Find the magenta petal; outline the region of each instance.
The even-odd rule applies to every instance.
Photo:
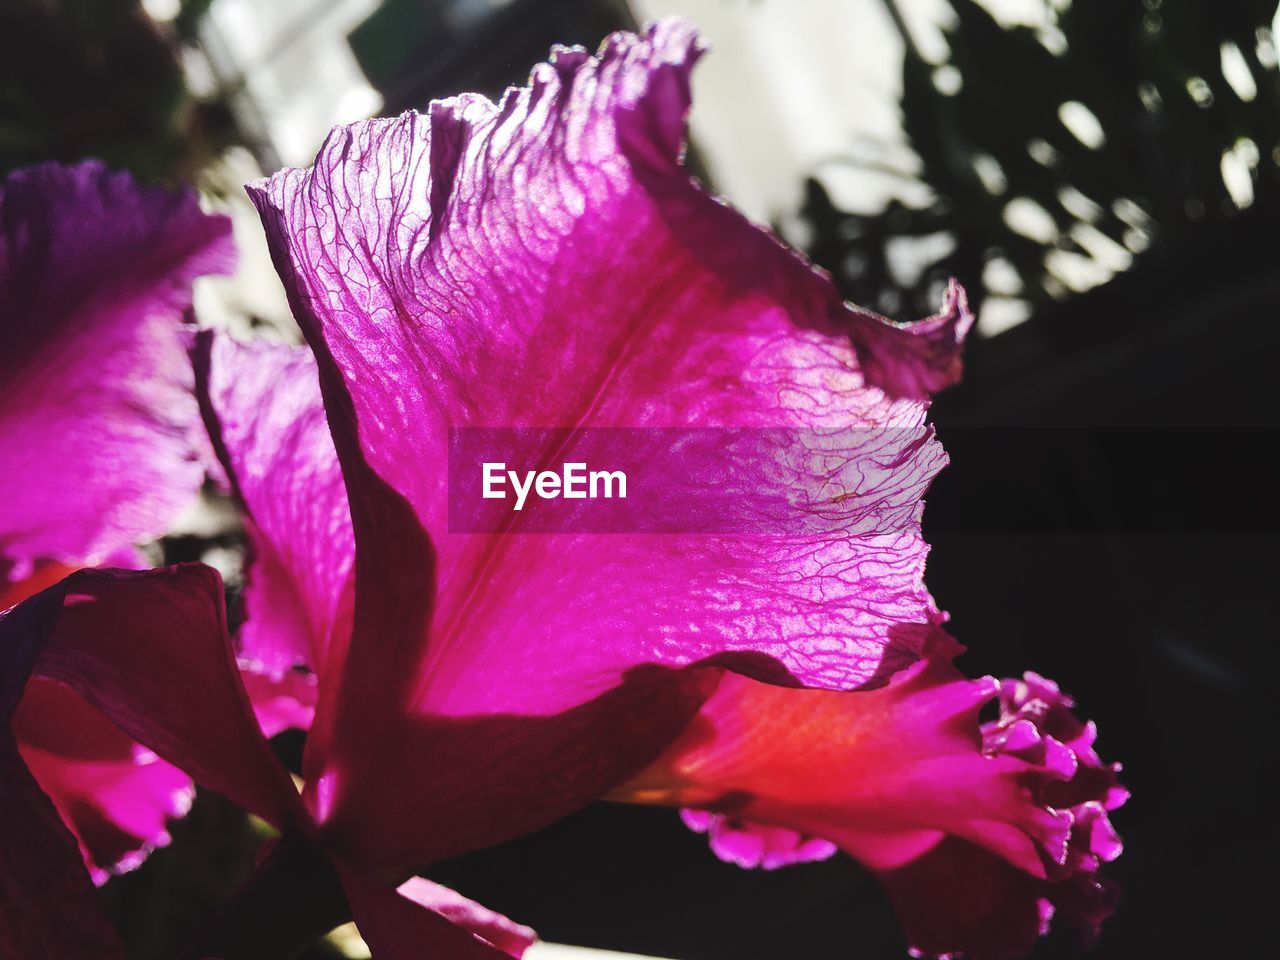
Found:
[[[708,834],[710,846],[719,858],[744,868],[761,868],[769,870],[793,864],[828,859],[839,849],[834,843],[787,828],[744,821],[730,815],[695,809],[681,810],[682,821],[693,831]]]
[[[380,858],[392,851],[395,831],[420,830],[422,795],[443,799],[436,782],[416,784],[407,770],[448,770],[464,785],[473,771],[505,770],[507,784],[535,774],[550,724],[517,724],[520,717],[544,721],[609,699],[635,671],[713,662],[781,682],[843,688],[874,685],[921,654],[934,610],[922,582],[925,547],[918,526],[920,496],[945,458],[925,427],[922,389],[954,377],[956,345],[971,319],[955,291],[943,315],[918,328],[899,328],[843,304],[829,280],[696,186],[680,163],[689,71],[699,49],[688,27],[668,21],[639,36],[615,34],[596,57],[561,49],[497,106],[474,95],[437,103],[429,111],[334,130],[310,171],[287,171],[250,187],[297,316],[319,359],[321,380],[349,492],[358,548],[355,623],[349,651],[337,648],[322,671],[316,735],[307,747],[322,817],[366,824],[346,841]],[[769,542],[742,537],[461,536],[446,533],[446,449],[449,427],[462,426],[748,426],[882,432],[895,444],[882,494],[901,507],[902,524],[819,541]],[[611,754],[580,740],[563,765],[608,755],[614,768],[557,775],[557,795],[525,785],[551,817],[621,778],[662,746],[655,733]],[[502,713],[502,737],[476,737],[455,771],[440,753],[444,730]],[[476,779],[469,842],[493,841],[505,815]],[[576,713],[583,737],[604,729],[587,714]],[[384,757],[386,741],[423,751]]]
[[[99,711],[64,684],[36,677],[29,682],[14,718],[13,728],[23,760],[78,840],[94,881],[100,884],[114,874],[137,867],[152,848],[169,842],[168,822],[187,813],[194,791],[189,776],[136,744]]]
[[[201,394],[215,446],[247,514],[251,551],[245,600],[247,619],[239,637],[241,655],[276,675],[296,665],[320,666],[332,632],[341,628],[355,550],[345,487],[322,404],[314,356],[306,348],[261,342],[243,345],[225,336],[203,335],[196,355]]]
[[[139,564],[135,543],[158,535],[194,497],[203,477],[204,446],[187,352],[193,279],[229,269],[233,258],[229,220],[202,214],[192,193],[140,187],[126,174],[113,174],[94,161],[68,167],[48,164],[13,173],[0,187],[0,382],[6,399],[0,413],[0,446],[7,450],[0,478],[0,608],[68,573],[62,565]],[[14,719],[21,752],[77,838],[96,880],[138,863],[148,848],[167,841],[166,820],[182,812],[190,789],[190,778],[141,748],[71,690],[37,680]]]
[[[974,322],[964,290],[953,279],[946,292],[943,307],[938,315],[909,325],[867,324],[855,326],[853,335],[867,379],[894,395],[926,399],[934,393],[959,381],[962,368],[961,356],[964,340]]]
[[[229,220],[202,214],[193,194],[139,187],[128,175],[111,173],[95,161],[72,166],[45,165],[14,172],[0,187],[0,380],[6,400],[0,410],[0,448],[7,450],[0,478],[0,566],[50,559],[77,565],[101,562],[116,551],[157,535],[193,498],[202,480],[204,442],[194,395],[183,315],[192,305],[192,281],[202,274],[227,272],[233,259]]]
[[[750,425],[812,429],[900,428],[904,437],[924,422],[916,389],[891,394],[867,381],[854,343],[869,343],[878,369],[936,366],[932,347],[923,360],[909,347],[914,334],[844,305],[827,279],[691,183],[679,161],[690,68],[699,51],[692,31],[668,21],[642,37],[615,34],[596,59],[565,50],[534,70],[529,88],[510,92],[499,107],[473,95],[432,105],[431,112],[335,129],[309,171],[290,170],[250,186],[297,315],[327,370],[322,378],[359,422],[359,457],[411,505],[438,551],[436,621],[504,617],[504,633],[560,662],[581,662],[565,646],[599,647],[601,634],[615,637],[615,663],[585,662],[582,671],[602,678],[591,694],[607,689],[609,668],[648,662],[682,665],[729,651],[765,655],[802,682],[835,687],[862,686],[919,655],[931,609],[920,580],[924,551],[917,524],[796,557],[796,546],[757,557],[750,545],[715,544],[719,571],[744,563],[736,588],[753,624],[743,628],[744,606],[711,603],[726,584],[704,570],[711,546],[691,553],[687,543],[633,548],[542,537],[517,557],[493,556],[482,541],[446,535],[444,455],[450,425],[666,426]],[[478,564],[487,561],[486,591],[498,595],[503,572],[532,580],[544,568],[572,587],[583,585],[574,563],[603,549],[618,555],[616,580],[591,598],[596,623],[529,625],[510,602],[504,611],[469,611]],[[936,444],[914,434],[898,465],[898,480],[919,492],[944,461]],[[970,319],[954,293],[945,316],[924,324],[922,337],[958,337]],[[472,651],[471,641],[436,635],[431,656],[447,671],[451,642]],[[612,566],[590,562],[592,582],[610,574]],[[889,387],[903,379],[894,372],[873,378]],[[388,657],[387,674],[413,673]],[[530,581],[529,595],[554,585]],[[795,576],[806,559],[811,577]]]
[[[358,867],[337,863],[357,927],[371,950],[374,960],[421,960],[424,956],[450,960],[507,960],[511,955],[454,923],[435,910],[381,883]]]
[[[240,660],[241,678],[263,735],[268,738],[290,729],[307,730],[313,721],[318,685],[313,674],[297,671],[291,671],[280,674],[264,671],[257,666]]]
[[[397,891],[403,896],[444,916],[457,925],[470,931],[509,955],[519,958],[538,939],[535,931],[479,904],[449,888],[421,877],[414,877],[400,886]]]

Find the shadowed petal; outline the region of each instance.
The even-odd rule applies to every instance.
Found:
[[[152,848],[168,844],[167,821],[185,814],[193,792],[190,778],[123,734],[115,724],[65,684],[37,677],[30,680],[13,716],[12,727],[20,755],[78,841],[92,880],[100,885],[115,873],[138,867]],[[40,563],[30,577],[8,584],[0,593],[0,611],[61,581],[73,571],[60,563]]]
[[[0,955],[29,957],[114,957],[123,955],[92,897],[88,875],[73,838],[27,768],[15,746],[10,725],[32,677],[62,682],[123,732],[115,748],[136,740],[206,785],[278,825],[298,821],[299,803],[289,778],[260,733],[239,678],[226,632],[220,579],[215,571],[199,564],[152,571],[82,570],[0,614],[0,762],[5,767],[0,782],[0,855],[6,862],[0,880],[6,887],[0,901]],[[62,732],[41,721],[32,732],[37,750],[55,743]]]
[[[525,950],[538,939],[535,931],[479,904],[451,889],[422,877],[414,877],[397,888],[401,895],[442,915],[514,957],[522,957]]]
[[[537,938],[534,932],[434,882],[415,876],[396,889],[347,861],[329,856],[313,840],[295,831],[268,845],[253,874],[205,933],[199,955],[273,957],[295,955],[303,946],[355,917],[377,957],[430,957],[451,958],[518,956]]]
[[[201,458],[204,448],[187,349],[189,334],[182,317],[192,302],[192,281],[202,274],[227,272],[233,259],[229,220],[202,214],[193,194],[139,187],[128,175],[112,173],[93,161],[69,167],[48,164],[14,172],[0,187],[0,382],[6,399],[0,411],[0,447],[6,450],[4,471],[0,471],[0,563],[18,564],[17,578],[36,560],[49,559],[76,565],[98,563],[120,550],[158,535],[194,497],[204,475]]]
[[[123,945],[102,912],[75,839],[26,767],[8,730],[0,730],[0,844],[0,955],[31,958],[125,960]]]
[[[1099,933],[1102,922],[1116,910],[1119,892],[1113,883],[1086,872],[1051,882],[1037,878],[981,846],[948,836],[919,858],[879,877],[892,899],[903,926],[918,955],[948,956],[958,949],[974,960],[1014,960],[1027,955],[1055,921],[1070,926],[1083,946],[1089,946]]]
[[[345,487],[322,404],[314,357],[308,349],[264,342],[241,344],[228,337],[202,333],[196,353],[199,388],[214,446],[245,509],[251,548],[245,600],[247,618],[239,637],[241,655],[274,675],[300,664],[315,668],[323,662],[330,636],[344,619],[355,548]]]
[[[416,960],[428,956],[460,960],[503,960],[513,955],[455,924],[433,906],[424,905],[416,899],[416,894],[428,894],[423,888],[411,884],[409,892],[415,894],[414,898],[382,884],[359,868],[347,865],[337,864],[356,925],[376,960]]]
[[[288,171],[250,187],[296,314],[318,356],[321,383],[347,485],[357,546],[354,631],[329,647],[307,762],[314,807],[346,847],[377,863],[396,855],[428,859],[514,833],[512,782],[523,782],[518,811],[523,830],[560,815],[643,766],[696,702],[673,674],[645,674],[643,699],[623,691],[634,674],[711,661],[778,682],[845,688],[875,685],[920,655],[933,607],[921,581],[925,550],[919,531],[919,497],[945,459],[925,426],[924,391],[955,377],[955,348],[971,321],[958,290],[919,332],[845,306],[827,279],[692,183],[680,163],[690,70],[699,48],[688,27],[668,21],[639,36],[615,34],[596,57],[561,49],[498,105],[473,95],[433,104],[429,113],[353,125],[331,133],[312,171]],[[450,426],[763,427],[890,434],[896,444],[875,494],[898,502],[903,523],[824,539],[689,536],[463,535],[447,533],[446,452]],[[625,742],[603,740],[603,710],[628,709],[633,721]],[[569,450],[524,450],[531,463],[567,459]],[[452,834],[431,836],[429,824],[448,808]],[[445,733],[466,743],[444,763]]]
[[[37,678],[30,680],[14,717],[13,728],[23,760],[78,840],[94,882],[101,884],[113,875],[139,866],[151,848],[169,843],[168,822],[187,814],[194,792],[189,776],[141,747],[77,693],[59,682]]]
[[[221,583],[216,571],[199,564],[148,571],[82,570],[9,610],[0,620],[0,705],[8,716],[18,705],[30,675],[65,683],[134,740],[191,774],[195,780],[278,825],[289,822],[297,810],[297,797],[290,780],[259,731],[237,670],[225,629]]]

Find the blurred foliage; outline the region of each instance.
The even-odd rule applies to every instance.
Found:
[[[893,0],[885,2],[908,41],[903,74],[902,124],[919,165],[889,172],[927,188],[928,200],[912,204],[897,198],[872,215],[840,210],[818,179],[809,180],[803,215],[812,230],[811,256],[832,272],[846,296],[891,314],[931,312],[947,276],[958,276],[978,297],[989,293],[1020,301],[1030,310],[1107,281],[1156,245],[1186,242],[1251,206],[1264,213],[1280,207],[1280,75],[1271,24],[1276,0],[1221,0],[1215,3],[1180,3],[1173,0],[1049,0],[1049,24],[1003,27],[975,0],[948,0],[955,14],[944,32],[946,55],[931,62],[913,45]],[[846,156],[839,163],[883,170],[885,165]]]
[[[0,174],[19,166],[47,160],[72,161],[94,155],[149,180],[188,181],[235,138],[234,123],[224,103],[198,99],[187,90],[178,56],[179,41],[189,38],[209,0],[186,1],[172,24],[156,24],[143,10],[138,0],[5,0],[0,5]]]
[[[456,0],[385,0],[348,36],[352,51],[370,83],[384,95],[383,115],[394,115],[406,109],[420,109],[432,99],[451,96],[465,90],[479,92],[497,100],[508,86],[525,83],[530,65],[542,61],[553,44],[596,46],[604,36],[616,30],[637,27],[626,0],[507,0],[503,4]]]

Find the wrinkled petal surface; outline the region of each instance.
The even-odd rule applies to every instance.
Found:
[[[296,314],[315,352],[358,542],[353,631],[329,647],[308,758],[313,807],[353,856],[427,860],[500,839],[557,817],[643,766],[696,708],[700,686],[672,670],[708,661],[783,683],[846,688],[877,685],[923,650],[933,607],[921,579],[926,548],[919,534],[919,498],[945,458],[924,424],[927,392],[956,376],[958,344],[972,319],[954,288],[941,315],[920,327],[899,327],[843,304],[828,279],[693,184],[680,162],[696,37],[685,25],[666,21],[641,36],[615,34],[596,57],[562,48],[498,105],[473,95],[433,104],[429,112],[338,128],[308,171],[290,170],[250,187]],[[739,426],[898,434],[872,498],[906,502],[906,523],[853,523],[845,535],[813,542],[795,538],[521,535],[517,524],[497,535],[448,534],[446,456],[450,426],[646,427]],[[531,464],[570,458],[569,448],[524,450]],[[856,518],[860,490],[834,492]],[[608,722],[609,711],[629,713],[631,723]],[[448,819],[450,837],[426,825]]]
[[[227,272],[233,259],[229,220],[201,213],[193,194],[145,187],[92,161],[69,167],[49,164],[16,171],[0,187],[0,385],[5,399],[0,411],[0,449],[6,450],[0,477],[0,564],[16,568],[9,578],[26,576],[33,561],[44,559],[83,565],[103,562],[116,552],[157,535],[193,499],[202,480],[204,442],[194,395],[184,314],[192,304],[192,280],[203,274]]]
[[[1093,748],[1094,727],[1077,720],[1057,687],[1030,673],[1022,681],[967,680],[951,662],[959,648],[939,628],[928,657],[897,676],[884,689],[847,694],[777,688],[729,674],[683,736],[659,762],[615,795],[621,799],[696,807],[685,819],[711,837],[716,853],[737,863],[771,865],[765,854],[744,856],[742,851],[781,845],[783,858],[801,848],[777,843],[779,828],[795,839],[820,837],[839,846],[878,874],[893,897],[912,948],[931,954],[961,953],[979,959],[1023,956],[1056,910],[1068,914],[1090,936],[1114,904],[1113,892],[1097,875],[1101,864],[1118,856],[1122,847],[1106,816],[1128,796],[1116,781],[1118,766],[1102,764]],[[999,718],[983,725],[978,712],[995,699]]]
[[[0,615],[0,712],[7,764],[0,801],[12,815],[0,819],[0,848],[10,860],[0,882],[20,882],[24,888],[0,900],[0,935],[21,938],[52,923],[63,910],[92,913],[75,877],[89,881],[70,832],[47,818],[56,812],[13,747],[11,723],[32,677],[63,683],[119,729],[122,738],[113,745],[126,749],[136,740],[201,783],[279,825],[296,821],[301,811],[290,780],[260,733],[239,678],[225,627],[221,583],[216,571],[198,564],[152,571],[84,570],[73,574]],[[38,721],[30,732],[34,750],[59,745],[60,731]],[[42,956],[39,950],[0,949],[4,956]],[[86,920],[85,937],[95,928]],[[71,861],[59,852],[70,849]],[[39,882],[26,883],[28,874]]]

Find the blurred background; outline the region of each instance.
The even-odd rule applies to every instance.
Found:
[[[962,662],[970,674],[1034,669],[1059,680],[1100,727],[1103,758],[1123,760],[1135,799],[1114,818],[1128,846],[1113,872],[1126,892],[1094,955],[1109,958],[1256,955],[1273,936],[1275,731],[1277,404],[1280,291],[1280,78],[1273,0],[81,0],[0,1],[0,172],[35,161],[99,156],[148,180],[192,183],[235,219],[245,262],[232,280],[203,280],[196,301],[203,320],[286,338],[297,336],[240,184],[284,165],[307,165],[331,124],[402,111],[466,89],[498,96],[559,42],[595,46],[606,33],[675,12],[693,19],[713,46],[695,75],[691,165],[711,188],[777,231],[829,271],[848,298],[903,321],[932,313],[948,276],[961,278],[980,313],[963,384],[940,397],[934,415],[953,461],[928,498],[929,584],[971,651]],[[843,858],[766,874],[720,864],[671,812],[599,805],[531,837],[430,868],[430,875],[561,942],[684,960],[903,957],[905,948],[886,900],[857,865]],[[164,958],[247,873],[259,836],[254,825],[214,796],[202,796],[170,847],[106,890],[136,958]],[[162,545],[167,559],[206,559],[237,582],[240,539],[226,512],[205,509]],[[361,956],[350,937],[316,947],[312,957]],[[1053,935],[1035,956],[1072,956],[1070,939]],[[301,744],[285,737],[280,752],[295,757]]]

